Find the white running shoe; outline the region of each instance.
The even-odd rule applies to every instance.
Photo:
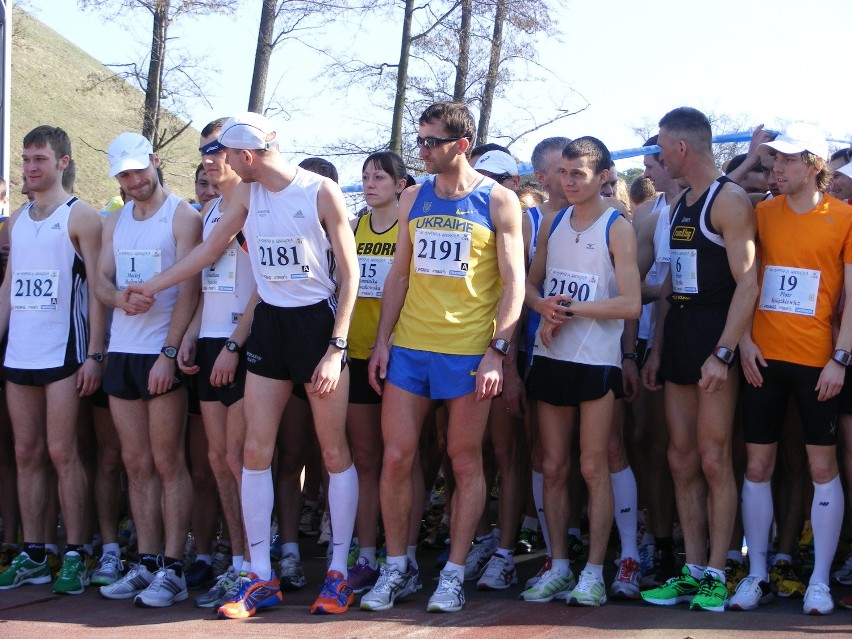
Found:
[[[521,593],[520,597],[526,601],[544,603],[557,599],[564,600],[575,585],[576,581],[572,573],[564,577],[554,570],[551,569],[546,571],[534,585]]]
[[[774,594],[769,583],[754,575],[750,575],[739,582],[734,593],[727,602],[727,608],[733,610],[739,610],[744,611],[757,609],[759,605],[770,602],[774,598]]]
[[[486,565],[482,574],[477,583],[478,590],[504,590],[518,583],[517,573],[513,560],[498,553],[494,553]]]
[[[133,566],[124,577],[109,585],[101,586],[100,592],[103,597],[117,600],[133,598],[146,589],[154,581],[154,574],[149,571],[142,563]]]
[[[149,586],[135,597],[134,604],[139,607],[152,607],[156,608],[167,607],[177,602],[183,601],[189,598],[185,579],[183,575],[177,576],[173,568],[161,568],[155,575],[153,580]]]
[[[828,586],[822,583],[817,582],[809,585],[804,597],[803,612],[809,615],[826,615],[831,614],[834,610],[834,603]]]
[[[465,598],[462,581],[461,583],[454,571],[442,570],[440,574],[438,587],[429,600],[427,607],[427,612],[457,612],[461,610],[465,603]]]

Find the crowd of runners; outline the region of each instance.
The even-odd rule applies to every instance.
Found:
[[[844,515],[844,487],[852,478],[852,382],[844,379],[852,354],[852,148],[831,153],[824,135],[813,125],[793,124],[778,135],[756,127],[747,153],[717,168],[708,118],[687,106],[666,113],[646,147],[644,175],[625,185],[603,141],[593,137],[543,139],[532,152],[533,179],[522,180],[512,154],[495,143],[473,148],[474,120],[465,105],[437,102],[420,115],[416,142],[427,177],[417,182],[394,152],[373,152],[362,164],[363,210],[348,211],[332,163],[315,157],[293,166],[282,156],[276,126],[256,113],[211,121],[202,131],[194,200],[170,192],[150,142],[137,133],[120,133],[108,147],[108,171],[122,193],[101,212],[75,197],[71,142],[63,129],[40,125],[23,138],[22,164],[28,203],[11,214],[0,232],[5,270],[0,296],[0,331],[6,338],[0,435],[0,590],[50,583],[54,593],[73,595],[95,585],[103,598],[132,600],[139,607],[166,607],[189,597],[221,618],[244,618],[282,602],[282,591],[307,588],[299,540],[328,544],[327,573],[311,612],[337,615],[357,604],[365,611],[385,611],[422,588],[417,549],[439,551],[440,576],[426,609],[454,613],[465,607],[465,581],[482,591],[516,589],[522,600],[595,607],[620,598],[713,611],[754,609],[776,597],[801,597],[807,615],[833,612],[832,583],[852,585],[852,518]],[[541,570],[519,585],[515,555],[543,551]],[[605,582],[604,563],[615,558],[615,578]],[[850,594],[836,602],[852,609]]]

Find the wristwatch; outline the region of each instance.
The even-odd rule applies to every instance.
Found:
[[[176,347],[167,345],[161,349],[161,353],[165,355],[168,358],[173,360],[177,357],[178,350]]]
[[[87,355],[87,359],[91,359],[95,361],[96,362],[102,362],[105,358],[104,353],[102,352],[96,352]]]
[[[718,359],[730,367],[733,363],[735,356],[735,352],[732,350],[718,344],[714,349],[712,354]]]
[[[846,367],[849,366],[852,361],[852,353],[841,349],[838,349],[833,352],[831,359],[842,366]]]
[[[348,348],[348,344],[347,340],[341,337],[333,337],[329,342],[330,345],[341,350],[345,350]]]
[[[511,345],[506,339],[498,338],[491,341],[490,347],[499,353],[505,356],[509,354]]]
[[[240,351],[240,347],[238,343],[232,340],[228,340],[225,344],[225,349],[232,353],[237,353]]]
[[[628,360],[632,360],[638,362],[639,357],[637,352],[629,352],[627,353],[623,353],[622,358],[623,360],[627,359]]]

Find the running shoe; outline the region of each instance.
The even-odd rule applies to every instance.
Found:
[[[309,537],[315,537],[319,535],[320,522],[321,516],[318,503],[306,500],[301,511],[299,527],[299,535]]]
[[[289,552],[280,560],[279,567],[279,579],[280,587],[284,590],[296,590],[304,587],[307,583],[302,564],[299,558]]]
[[[478,590],[504,590],[518,583],[517,572],[513,561],[499,553],[494,553],[489,560],[477,583]]]
[[[603,605],[607,602],[606,588],[604,582],[593,573],[587,570],[583,570],[580,574],[580,578],[577,584],[566,596],[566,603],[571,606],[578,606],[595,607]],[[622,560],[622,567],[625,561],[632,561],[636,566],[634,572],[638,574],[638,564],[635,560],[629,559]]]
[[[578,561],[585,553],[585,547],[581,539],[571,533],[567,537],[567,554],[570,561]]]
[[[671,578],[659,587],[641,592],[642,599],[648,603],[656,605],[674,605],[681,602],[690,602],[699,590],[699,582],[692,576],[688,567],[684,566],[680,575]]]
[[[3,544],[0,550],[0,573],[4,572],[8,568],[10,567],[15,558],[19,554],[20,550],[16,546],[9,544]]]
[[[769,572],[770,582],[778,596],[783,598],[794,597],[801,597],[805,595],[806,589],[805,585],[798,576],[790,562],[786,560],[778,560],[771,568]]]
[[[708,571],[704,573],[699,585],[698,590],[690,603],[690,610],[702,610],[714,612],[723,612],[725,609],[725,603],[728,596],[728,592],[726,584]]]
[[[833,573],[832,576],[833,580],[838,583],[844,585],[852,585],[852,552],[846,558],[842,566]],[[3,550],[5,551],[5,546]]]
[[[43,584],[50,583],[52,579],[50,573],[49,565],[47,560],[40,563],[32,561],[27,553],[22,550],[14,559],[9,567],[2,573],[0,573],[0,590],[13,589],[25,584]]]
[[[406,573],[400,572],[396,567],[386,564],[381,564],[378,579],[374,587],[362,597],[360,604],[361,610],[372,611],[384,611],[392,608],[396,600],[400,600],[412,594],[417,590],[416,581],[416,576],[410,566]]]
[[[662,585],[670,578],[679,574],[675,567],[675,560],[673,552],[669,549],[657,548],[653,560],[653,568],[650,573],[642,576],[640,580],[641,585],[647,587],[656,587]]]
[[[529,554],[537,551],[542,548],[542,542],[538,531],[531,528],[522,527],[518,534],[518,539],[515,548],[515,554]]]
[[[628,557],[622,559],[619,565],[619,569],[613,582],[610,589],[610,595],[615,599],[638,599],[640,596],[640,564],[634,558]]]
[[[347,558],[347,569],[354,567],[360,555],[360,547],[358,542],[353,539],[350,543],[350,547],[349,552]]]
[[[838,600],[838,605],[843,608],[848,609],[852,609],[852,594],[848,594]]]
[[[526,581],[525,586],[526,589],[532,588],[541,578],[544,574],[551,569],[552,565],[552,560],[550,556],[546,556],[545,561],[539,569],[537,573]]]
[[[573,589],[576,584],[573,574],[564,577],[554,570],[550,569],[543,573],[539,580],[531,587],[521,593],[520,597],[525,601],[543,603],[549,602],[555,599],[566,599],[569,592]]]
[[[809,615],[827,615],[832,613],[834,609],[834,603],[828,586],[822,583],[817,582],[809,585],[804,596],[803,613]]]
[[[195,606],[201,608],[213,608],[216,603],[226,595],[231,587],[239,578],[239,574],[235,568],[231,566],[217,578],[215,582],[208,592],[195,598]]]
[[[113,584],[121,578],[122,566],[122,562],[120,557],[112,553],[104,553],[100,559],[98,565],[92,573],[90,581],[93,585],[103,586]]]
[[[186,600],[188,596],[186,581],[184,575],[177,575],[173,568],[161,567],[154,576],[151,584],[134,598],[134,606],[141,607],[160,608],[170,606],[178,602]]]
[[[461,610],[465,603],[465,597],[462,583],[458,578],[454,571],[450,571],[442,570],[440,573],[438,586],[429,600],[427,607],[427,612],[457,612]]]
[[[226,572],[232,565],[233,559],[232,550],[229,544],[227,544],[220,542],[216,546],[212,554],[212,568],[214,576],[219,576]]]
[[[726,586],[729,598],[735,592],[739,583],[749,574],[743,563],[735,560],[736,559],[727,559],[725,564]]]
[[[252,617],[258,609],[275,606],[282,602],[282,597],[277,576],[273,574],[270,580],[263,580],[254,573],[248,573],[245,578],[241,580],[239,589],[232,599],[221,605],[217,611],[217,619],[234,619]]]
[[[330,513],[327,510],[323,512],[320,525],[320,530],[317,542],[318,545],[329,545],[332,539],[332,533],[330,517]]]
[[[643,577],[653,574],[655,567],[656,546],[653,543],[641,544],[638,549],[639,557],[640,575]]]
[[[58,555],[49,549],[45,549],[45,555],[52,579],[57,579],[62,567],[62,562]]]
[[[757,609],[759,605],[770,602],[774,597],[771,585],[767,582],[754,575],[750,575],[740,581],[733,596],[731,596],[728,602],[727,607],[732,610],[737,610],[744,611]]]
[[[380,571],[378,565],[375,567],[370,567],[369,560],[365,557],[359,557],[355,564],[349,571],[349,582],[353,592],[359,594],[369,590],[374,587],[379,577]]]
[[[118,580],[111,584],[100,587],[100,594],[107,599],[130,599],[135,597],[143,591],[151,584],[154,579],[154,574],[149,571],[146,566],[140,563],[133,565],[126,575]]]
[[[464,577],[466,581],[476,580],[482,576],[486,566],[496,549],[496,540],[492,541],[492,537],[482,541],[474,541],[465,560]]]
[[[449,527],[446,523],[440,522],[426,537],[421,543],[422,547],[426,549],[443,550],[449,545]]]
[[[53,585],[52,589],[55,594],[63,594],[67,595],[78,594],[82,594],[89,583],[89,571],[84,559],[77,551],[66,552],[60,573]]]
[[[271,536],[270,541],[270,547],[269,551],[270,555],[270,561],[272,564],[276,563],[280,561],[283,555],[282,546],[281,540],[279,535],[276,534]]]
[[[212,565],[200,560],[195,560],[185,572],[185,577],[186,585],[188,589],[196,590],[200,589],[207,588],[215,581],[215,576]]]
[[[347,612],[349,608],[354,602],[355,598],[351,587],[346,577],[338,571],[329,571],[326,576],[323,587],[319,596],[313,604],[311,608],[311,614],[341,614]]]

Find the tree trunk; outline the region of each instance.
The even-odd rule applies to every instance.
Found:
[[[459,49],[453,95],[453,102],[464,102],[468,79],[472,15],[472,0],[462,0],[461,5],[461,21],[459,35]]]
[[[157,0],[152,12],[153,18],[152,40],[148,75],[144,106],[142,135],[150,140],[155,150],[158,148],[157,132],[159,121],[160,100],[162,85],[167,32],[169,24],[169,18],[170,0]]]
[[[399,61],[397,73],[397,82],[390,141],[389,146],[390,150],[402,156],[402,130],[406,93],[406,87],[408,79],[408,70],[411,41],[412,18],[414,10],[414,0],[406,0]]]
[[[263,0],[254,66],[248,106],[248,110],[263,114],[267,78],[273,47],[272,43],[276,18],[276,8],[277,0]]]
[[[477,130],[477,145],[486,143],[488,138],[488,132],[494,97],[498,80],[499,68],[501,56],[503,29],[506,16],[506,0],[497,0],[492,41],[490,50],[489,65],[483,89],[481,104],[479,124]]]

